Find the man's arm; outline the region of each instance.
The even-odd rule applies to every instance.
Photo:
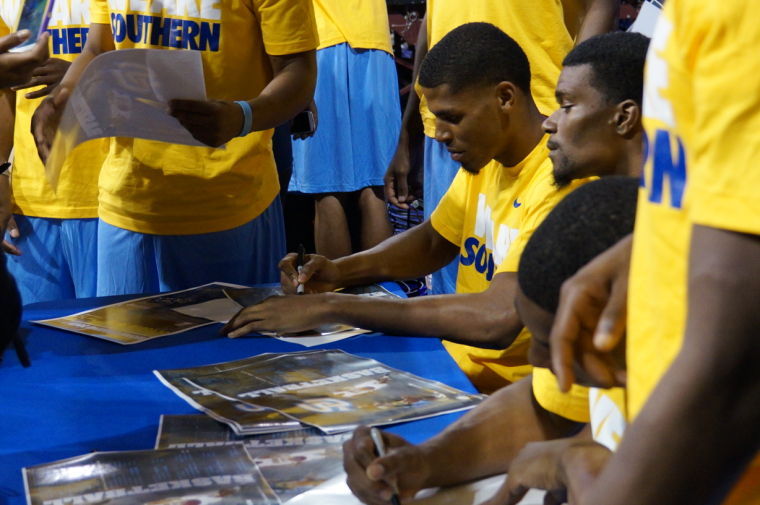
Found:
[[[419,109],[420,105],[420,99],[414,88],[418,78],[420,66],[428,51],[427,32],[427,15],[423,18],[416,45],[411,87],[402,119],[400,134],[396,151],[387,169],[385,177],[385,191],[386,199],[391,203],[403,209],[409,209],[408,205],[417,195],[410,194],[409,181],[411,168],[410,151],[418,146],[423,141],[423,125]]]
[[[18,231],[12,216],[12,192],[9,173],[0,174],[0,238],[2,250],[9,254],[20,255],[21,253],[17,247],[5,239],[6,230],[14,238],[18,237]],[[0,90],[0,163],[8,162],[13,146],[13,142],[15,118],[15,93],[8,90]]]
[[[719,497],[711,494],[717,489],[725,490],[760,446],[760,408],[760,381],[758,331],[760,320],[757,302],[760,297],[760,236],[743,234],[704,226],[694,226],[690,251],[688,315],[684,341],[681,351],[635,421],[628,429],[619,450],[590,492],[583,504],[630,505],[658,503],[708,503],[710,498],[717,502]]]
[[[378,458],[375,454],[373,444],[366,429],[358,429],[351,441],[344,444],[344,466],[348,476],[348,483],[353,492],[366,503],[387,505],[392,483],[397,487],[402,497],[410,497],[423,488],[452,485],[508,471],[511,462],[526,443],[547,440],[570,435],[578,431],[582,425],[555,415],[541,408],[532,396],[531,377],[526,378],[497,392],[435,437],[416,447],[393,435],[384,434],[389,449],[386,457]]]
[[[252,111],[251,131],[258,131],[276,127],[288,120],[307,107],[312,98],[316,82],[316,51],[311,51],[279,56],[270,56],[274,76],[258,96],[248,101]],[[238,136],[242,130],[244,117],[241,107],[232,101],[222,100],[199,101],[195,100],[171,100],[170,111],[195,138],[210,146],[218,147]]]
[[[575,43],[579,43],[593,36],[614,31],[617,27],[620,4],[620,0],[584,0],[585,6],[585,14]]]

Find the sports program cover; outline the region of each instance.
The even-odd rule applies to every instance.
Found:
[[[342,444],[352,436],[350,432],[330,435],[326,435],[313,428],[290,432],[248,437],[235,436],[228,428],[206,416],[196,415],[168,416],[164,415],[161,419],[156,449],[171,448],[208,447],[232,444],[244,444],[250,456],[258,465],[262,473],[279,498],[284,502],[342,473]]]
[[[155,375],[168,387],[192,406],[216,420],[226,424],[238,435],[247,435],[298,430],[304,428],[299,422],[287,417],[276,411],[265,409],[249,403],[228,400],[212,392],[198,386],[186,380],[184,376],[197,376],[207,373],[226,371],[229,367],[237,367],[237,361],[193,368],[158,371],[154,371]],[[241,361],[252,363],[270,356],[270,354],[264,354]]]
[[[262,358],[256,358],[227,363],[223,370],[184,374],[183,380],[233,401],[241,401],[280,412],[307,425],[315,426],[328,434],[351,430],[360,424],[383,425],[422,418],[471,408],[482,399],[483,395],[472,395],[437,382],[386,366],[374,360],[352,355],[339,350],[319,350],[266,355]]]
[[[89,503],[107,503],[111,505],[253,505],[280,505],[277,497],[241,445],[206,448],[92,453],[74,458],[27,468],[23,470],[28,505],[65,505]]]
[[[239,308],[225,296],[224,289],[241,287],[224,283],[212,283],[199,287],[121,302],[59,318],[35,321],[35,323],[99,338],[124,345],[133,344],[198,328],[233,316]]]

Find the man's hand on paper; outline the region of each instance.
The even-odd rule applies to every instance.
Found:
[[[589,440],[574,438],[566,438],[557,440],[529,443],[518,455],[510,466],[507,478],[494,496],[482,505],[517,505],[531,488],[547,490],[544,505],[560,505],[564,503],[575,504],[597,477],[612,454],[605,446]]]
[[[243,128],[244,116],[241,107],[232,101],[214,100],[205,101],[176,99],[169,102],[170,114],[176,118],[192,135],[196,139],[205,144],[212,147],[218,147],[237,137]]]
[[[343,286],[340,284],[341,274],[336,263],[321,255],[311,254],[305,256],[306,260],[299,274],[297,265],[298,253],[290,253],[281,260],[278,265],[281,275],[281,285],[284,292],[290,294],[296,293],[299,284],[303,284],[305,293],[316,293],[332,291]]]
[[[19,249],[5,238],[6,231],[10,237],[15,239],[19,237],[19,232],[12,214],[12,204],[11,191],[9,177],[5,175],[0,175],[0,237],[2,237],[2,248],[4,252],[14,255],[20,255],[21,253]]]
[[[32,48],[21,52],[9,52],[9,50],[21,44],[32,35],[28,30],[22,30],[0,38],[0,89],[22,84],[28,81],[34,69],[48,59],[48,44],[49,34],[43,34]]]
[[[424,487],[429,474],[428,464],[419,446],[412,445],[402,438],[386,432],[382,432],[386,450],[386,456],[378,458],[368,427],[358,427],[354,433],[352,439],[344,443],[343,449],[344,461],[344,469],[347,475],[347,483],[352,492],[362,501],[370,505],[389,505],[392,494],[397,493],[402,501],[411,498]]]
[[[47,96],[62,80],[71,63],[58,58],[51,58],[33,70],[31,77],[26,83],[13,87],[13,92],[38,86],[45,86],[45,87],[25,94],[26,99],[32,99]]]
[[[568,391],[573,383],[579,381],[577,375],[584,375],[582,383],[591,382],[601,387],[621,386],[625,384],[625,372],[622,368],[621,356],[625,343],[626,309],[632,237],[628,236],[590,262],[564,283],[561,290],[560,300],[550,337],[553,368],[562,391]]]
[[[295,333],[313,329],[320,325],[332,322],[326,320],[326,316],[331,294],[316,294],[312,295],[295,295],[275,296],[268,298],[262,302],[245,308],[239,312],[219,331],[233,339],[250,333],[263,331],[284,334]]]
[[[58,86],[42,101],[33,114],[31,124],[31,130],[40,158],[44,164],[47,160],[65,107],[70,95],[70,91],[66,88]]]

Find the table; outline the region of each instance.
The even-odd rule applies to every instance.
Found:
[[[32,362],[31,368],[22,368],[12,349],[6,351],[0,372],[0,504],[20,505],[25,503],[21,468],[97,451],[149,449],[154,446],[160,414],[188,414],[197,412],[162,384],[150,373],[155,369],[179,368],[239,359],[265,352],[305,351],[305,347],[264,337],[230,339],[218,335],[219,324],[131,346],[123,346],[93,338],[31,324],[31,320],[58,317],[123,300],[130,297],[108,297],[35,304],[25,307],[22,331]],[[372,333],[315,348],[338,348],[350,353],[370,357],[394,367],[445,383],[468,392],[476,391],[436,338],[394,337]],[[429,438],[459,417],[460,412],[394,426],[388,429],[416,443]]]

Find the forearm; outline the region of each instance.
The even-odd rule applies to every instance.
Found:
[[[455,258],[458,253],[458,247],[446,240],[435,231],[428,220],[422,224],[384,241],[371,249],[336,260],[335,264],[340,269],[340,285],[344,287],[393,280],[403,280],[417,278],[439,270]]]
[[[480,293],[429,296],[406,299],[378,299],[336,294],[329,296],[328,311],[324,322],[337,322],[391,334],[429,336],[484,348],[505,349],[512,343],[521,330],[522,325],[513,307],[507,307],[505,303],[495,303]]]
[[[9,90],[0,90],[0,163],[4,163],[9,159],[13,144],[15,116],[15,94]]]
[[[421,64],[425,57],[428,50],[427,33],[427,21],[425,17],[422,22],[415,48],[415,56],[414,60],[411,87],[402,119],[401,138],[408,143],[412,143],[423,134],[423,126],[419,108],[420,106],[420,99],[415,90],[415,85],[417,81]]]
[[[577,37],[576,43],[579,43],[593,36],[614,31],[617,25],[620,6],[620,0],[586,0],[586,12]]]
[[[581,425],[552,414],[541,408],[533,398],[530,376],[512,385],[501,389],[438,435],[421,445],[427,461],[431,461],[431,474],[427,483],[427,487],[449,485],[508,471],[512,461],[527,443],[553,439],[570,435],[576,432]],[[451,462],[448,464],[440,464],[435,462]]]
[[[287,121],[306,108],[312,99],[316,82],[316,55],[315,50],[303,53],[279,57],[272,57],[275,74],[273,78],[256,98],[249,101],[253,112],[252,130],[257,131],[273,128]]]
[[[115,49],[110,26],[106,24],[92,23],[89,30],[87,40],[81,54],[72,62],[58,87],[59,90],[65,89],[69,91],[73,90],[87,67],[94,58],[108,51]]]
[[[589,494],[583,504],[630,505],[657,503],[709,503],[708,496],[715,500],[755,452],[760,442],[757,427],[760,423],[760,372],[757,366],[760,356],[757,335],[760,322],[756,301],[760,295],[760,239],[756,237],[695,226],[692,242],[689,281],[689,309],[683,348],[628,431],[618,452]]]

